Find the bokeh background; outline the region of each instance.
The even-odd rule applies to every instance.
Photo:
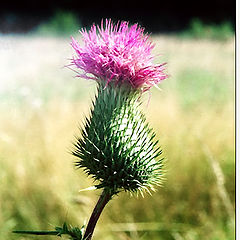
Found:
[[[89,112],[89,106],[95,91],[95,82],[75,78],[75,72],[63,67],[69,63],[73,53],[70,46],[70,35],[74,36],[81,41],[78,31],[82,26],[88,28],[94,22],[99,24],[102,18],[111,18],[115,20],[126,20],[132,23],[140,23],[151,35],[151,39],[156,45],[154,51],[156,63],[166,62],[170,77],[160,85],[162,92],[152,88],[151,95],[145,95],[143,109],[151,125],[155,130],[160,141],[166,160],[166,172],[164,185],[151,196],[137,197],[122,192],[109,203],[102,215],[97,226],[94,239],[104,240],[127,239],[138,240],[142,239],[163,240],[234,240],[235,198],[234,100],[235,54],[235,1],[161,1],[134,2],[128,1],[42,1],[37,2],[24,0],[13,3],[5,1],[1,3],[0,18],[0,239],[22,239],[54,239],[58,237],[42,237],[16,236],[10,232],[17,229],[28,230],[49,230],[66,222],[75,226],[80,226],[87,221],[100,193],[95,191],[77,192],[92,185],[92,180],[87,178],[81,171],[74,169],[73,158],[70,153],[75,134],[79,134],[78,127]]]

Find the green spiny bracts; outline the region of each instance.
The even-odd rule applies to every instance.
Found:
[[[135,90],[126,88],[123,86],[108,85],[98,84],[97,94],[93,103],[89,118],[86,118],[85,126],[81,130],[81,137],[77,139],[73,153],[78,159],[76,165],[84,170],[87,174],[92,176],[98,183],[95,187],[100,188],[109,189],[113,194],[122,190],[134,192],[151,189],[155,189],[152,186],[161,183],[162,169],[162,159],[159,158],[161,151],[157,145],[158,141],[154,140],[155,134],[146,122],[146,118],[141,111],[139,99],[141,93]]]

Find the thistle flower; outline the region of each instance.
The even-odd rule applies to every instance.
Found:
[[[84,240],[90,240],[97,221],[104,207],[114,194],[124,191],[141,193],[145,190],[154,190],[154,185],[160,185],[162,177],[162,168],[163,158],[161,158],[162,150],[157,146],[158,142],[155,139],[155,134],[146,122],[146,119],[140,108],[141,102],[141,93],[148,90],[153,86],[164,80],[167,76],[164,72],[164,64],[156,65],[152,64],[153,58],[151,52],[154,46],[150,40],[148,35],[144,33],[144,29],[136,24],[131,26],[126,22],[119,22],[114,26],[110,20],[106,20],[105,29],[102,22],[101,27],[93,25],[88,33],[84,28],[81,31],[84,46],[80,46],[78,42],[73,38],[71,44],[76,53],[70,65],[73,65],[80,70],[78,76],[88,79],[93,79],[97,81],[97,92],[95,98],[92,102],[90,116],[85,118],[85,123],[81,130],[81,136],[76,138],[72,154],[77,158],[76,162],[76,166],[83,169],[89,176],[93,177],[96,187],[103,190],[102,194],[93,211],[84,235]]]
[[[101,27],[93,24],[89,32],[85,28],[80,31],[83,38],[84,46],[80,46],[78,42],[73,38],[71,44],[76,53],[76,57],[73,57],[71,65],[73,65],[82,71],[77,76],[89,79],[93,79],[97,81],[103,81],[107,86],[110,82],[114,82],[117,85],[126,84],[135,89],[147,90],[161,81],[167,78],[167,76],[164,72],[165,68],[165,63],[158,65],[153,65],[153,57],[151,52],[154,47],[147,34],[144,34],[144,29],[136,24],[129,26],[129,23],[124,21],[119,22],[115,25],[109,20],[106,19],[105,28],[102,20]]]
[[[141,111],[139,105],[141,104],[140,97],[141,90],[145,90],[156,84],[167,77],[163,70],[163,64],[156,66],[152,65],[152,57],[151,52],[153,45],[148,36],[143,34],[143,29],[136,24],[130,27],[127,22],[122,22],[114,26],[110,20],[106,20],[106,25],[104,30],[103,21],[101,27],[93,25],[90,31],[82,30],[84,46],[82,47],[72,38],[72,46],[77,53],[77,57],[73,58],[72,63],[84,72],[81,76],[87,78],[92,78],[96,80],[98,84],[97,93],[93,102],[89,118],[86,118],[85,124],[81,130],[81,137],[77,137],[72,154],[77,158],[76,165],[81,168],[97,182],[96,187],[99,188],[108,189],[112,195],[122,190],[136,192],[148,189],[154,189],[153,185],[161,183],[162,167],[162,159],[158,159],[162,152],[157,146],[157,141],[154,140],[155,135],[146,122],[145,116]]]

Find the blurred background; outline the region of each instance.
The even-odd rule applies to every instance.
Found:
[[[234,115],[235,41],[235,1],[172,1],[152,2],[110,1],[104,0],[96,2],[88,1],[42,1],[37,2],[24,0],[13,3],[5,1],[1,3],[0,16],[0,212],[0,239],[54,239],[58,237],[40,237],[18,236],[11,233],[12,230],[50,230],[66,221],[74,226],[80,226],[88,220],[100,192],[91,191],[77,192],[94,184],[79,170],[75,170],[73,164],[74,159],[70,153],[74,136],[79,133],[78,127],[89,112],[89,106],[95,91],[95,82],[75,78],[75,72],[63,67],[69,63],[73,53],[70,46],[70,35],[82,41],[78,30],[82,27],[88,28],[94,21],[97,25],[104,18],[111,18],[115,21],[124,20],[141,24],[151,35],[151,39],[156,45],[153,52],[156,63],[167,62],[167,67],[170,77],[160,85],[162,92],[152,88],[149,105],[149,95],[145,95],[143,109],[151,126],[155,129],[166,159],[166,172],[164,184],[152,196],[136,197],[123,192],[109,203],[102,215],[97,226],[94,239],[105,240],[125,239],[138,240],[142,239],[163,240],[234,240],[235,183]]]

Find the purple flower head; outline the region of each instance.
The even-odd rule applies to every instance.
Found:
[[[90,30],[82,29],[80,32],[83,38],[83,47],[72,37],[72,41],[71,44],[77,55],[73,57],[71,65],[75,66],[82,71],[78,76],[88,79],[93,79],[97,81],[104,81],[107,86],[110,82],[114,82],[116,85],[129,84],[132,88],[146,90],[157,84],[168,77],[164,72],[165,68],[165,63],[158,65],[153,65],[153,57],[151,53],[154,46],[150,40],[148,35],[144,33],[144,29],[136,24],[129,26],[129,23],[124,21],[118,22],[115,26],[110,20],[106,19],[105,28],[102,20],[101,26],[93,24]]]

